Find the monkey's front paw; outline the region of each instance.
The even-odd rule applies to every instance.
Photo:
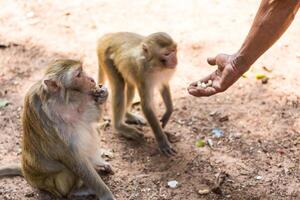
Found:
[[[108,92],[107,88],[101,85],[98,86],[100,87],[96,87],[93,91],[92,94],[95,100],[98,104],[102,104],[103,103],[107,100],[108,96]]]
[[[163,142],[159,143],[159,147],[161,152],[165,154],[165,155],[169,157],[172,156],[176,155],[177,152],[176,151],[171,145],[168,141],[167,142]]]
[[[105,172],[106,173],[110,174],[114,174],[114,172],[111,165],[109,163],[105,162],[98,164],[95,166],[96,171],[99,173]]]

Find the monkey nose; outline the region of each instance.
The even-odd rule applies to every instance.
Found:
[[[90,80],[92,83],[96,83],[95,82],[93,78],[90,78]]]

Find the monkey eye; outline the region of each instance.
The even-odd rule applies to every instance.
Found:
[[[170,52],[168,52],[163,55],[165,56],[169,56],[170,54]]]
[[[82,74],[81,71],[77,70],[79,71],[76,71],[75,77],[80,78]]]

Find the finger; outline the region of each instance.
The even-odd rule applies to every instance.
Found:
[[[162,150],[163,154],[168,157],[171,157],[171,154],[167,151],[169,150],[166,149]]]
[[[191,87],[197,87],[197,83],[198,81],[194,82],[193,82],[188,86]]]
[[[176,154],[176,152],[171,148],[169,149],[167,149],[169,155],[171,156],[175,156]]]
[[[221,71],[225,68],[226,64],[230,61],[228,61],[229,59],[229,55],[225,54],[220,54],[216,56],[216,63]]]
[[[171,148],[172,155],[176,155],[177,153],[177,151],[175,149]]]
[[[208,64],[212,65],[216,65],[216,57],[211,57],[207,58],[207,60]]]
[[[217,90],[213,87],[209,87],[205,88],[192,88],[188,89],[189,94],[190,94],[197,97],[205,96],[209,96],[213,95],[217,93]]]

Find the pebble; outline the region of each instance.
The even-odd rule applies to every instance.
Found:
[[[212,86],[212,80],[208,80],[208,83],[205,85],[209,87],[210,86]]]
[[[204,185],[203,186],[199,186],[202,187],[198,190],[198,194],[202,195],[206,195],[206,194],[210,193],[210,190],[208,186]]]
[[[207,139],[208,146],[209,145],[212,149],[213,145],[213,141],[211,139]]]
[[[197,83],[197,87],[206,88],[212,86],[212,82],[213,84],[212,80],[208,80],[208,82],[207,83],[199,81]]]
[[[174,180],[170,181],[169,180],[167,184],[170,188],[174,188],[173,189],[178,187],[178,181]]]
[[[25,194],[25,197],[34,197],[34,192],[29,192]]]

